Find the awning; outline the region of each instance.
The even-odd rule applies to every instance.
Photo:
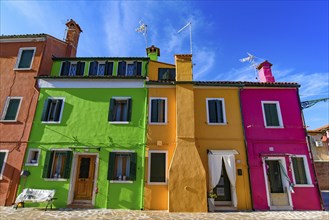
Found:
[[[232,155],[239,154],[239,152],[235,150],[209,150],[208,152],[214,155]]]

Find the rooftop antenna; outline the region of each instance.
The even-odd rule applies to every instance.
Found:
[[[266,59],[260,58],[251,54],[247,52],[248,57],[240,59],[238,60],[243,63],[245,62],[249,62],[251,64],[251,68],[252,66],[255,73],[256,79],[257,81],[258,79],[258,75],[256,69],[259,64],[258,62],[255,62],[255,58],[259,59],[263,61]]]
[[[176,33],[179,33],[183,31],[183,30],[189,26],[190,32],[190,52],[192,56],[192,25],[190,21],[188,24],[187,24],[183,27]]]
[[[135,29],[136,32],[141,33],[144,37],[146,45],[146,49],[148,47],[147,32],[147,25],[142,22],[144,21],[140,20],[139,23],[140,24],[138,28]]]

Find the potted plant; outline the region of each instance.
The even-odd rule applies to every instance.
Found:
[[[214,212],[215,206],[215,199],[217,198],[217,194],[212,191],[214,190],[212,190],[208,192],[208,206],[209,212]]]

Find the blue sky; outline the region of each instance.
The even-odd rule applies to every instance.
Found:
[[[273,64],[272,71],[277,81],[296,82],[301,84],[300,93],[302,101],[329,97],[329,57],[328,32],[329,26],[328,1],[221,1],[72,1],[15,1],[1,0],[0,5],[0,30],[1,34],[21,34],[46,33],[63,40],[66,20],[72,18],[83,28],[78,49],[78,56],[145,56],[145,42],[143,36],[135,31],[141,19],[148,27],[148,38],[149,46],[153,44],[161,49],[161,56],[159,60],[163,62],[174,63],[174,54],[185,54],[190,52],[189,43],[189,30],[187,29],[177,35],[177,31],[189,22],[192,22],[193,62],[195,64],[193,72],[195,80],[206,80],[255,81],[256,73],[249,63],[240,63],[239,59],[246,57],[248,52],[260,58],[267,59]],[[321,102],[310,108],[304,110],[305,121],[309,129],[314,129],[329,123],[329,101]],[[261,59],[256,59],[260,63]]]

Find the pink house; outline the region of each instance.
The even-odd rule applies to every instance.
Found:
[[[253,207],[256,210],[322,210],[322,202],[318,185],[315,174],[313,160],[306,140],[307,134],[304,126],[298,91],[299,85],[295,83],[284,83],[276,82],[272,75],[271,68],[272,64],[266,61],[258,65],[260,83],[250,83],[245,85],[240,94],[245,133],[247,151],[250,170],[250,177],[252,193]]]

